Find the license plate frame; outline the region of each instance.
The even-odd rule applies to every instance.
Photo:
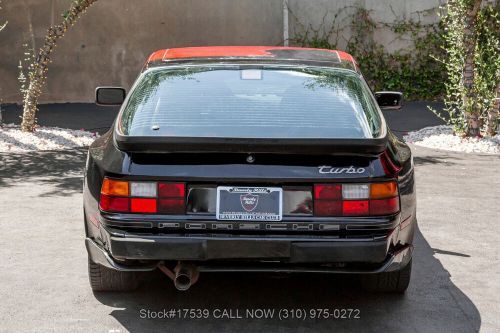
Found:
[[[282,220],[283,214],[283,189],[279,187],[260,187],[228,186],[217,186],[216,219],[224,221],[271,222],[278,222]]]

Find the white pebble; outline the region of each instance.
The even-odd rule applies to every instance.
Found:
[[[20,126],[12,124],[5,124],[0,127],[0,152],[15,152],[32,151],[55,150],[61,150],[71,148],[88,146],[98,137],[97,133],[88,132],[83,130],[73,130],[54,127],[37,127],[34,133],[26,133],[21,131]]]
[[[453,134],[452,126],[442,125],[439,126],[427,127],[417,131],[410,132],[403,137],[406,142],[425,147],[430,148],[452,151],[470,153],[477,153],[500,154],[500,136],[498,133],[495,137],[472,138],[462,138]]]

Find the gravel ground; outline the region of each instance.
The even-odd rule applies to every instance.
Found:
[[[42,151],[51,150],[60,150],[79,147],[84,147],[90,145],[96,138],[98,134],[89,132],[82,130],[76,130],[64,129],[56,127],[47,127],[41,126],[37,127],[34,133],[26,133],[21,131],[20,126],[12,124],[8,124],[0,127],[0,152]]]
[[[453,134],[452,126],[441,125],[439,126],[427,127],[417,131],[410,132],[404,136],[404,141],[420,146],[443,150],[470,153],[500,154],[500,134],[493,137],[473,138],[461,138]]]

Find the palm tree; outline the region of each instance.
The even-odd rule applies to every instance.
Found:
[[[0,98],[0,126],[2,126],[2,106],[1,104],[2,100]],[[5,28],[8,22],[4,22],[6,23],[0,24],[0,32]],[[0,1],[0,6],[1,4],[1,0]],[[1,6],[0,8],[1,10]]]
[[[24,101],[23,118],[21,126],[22,130],[26,132],[33,132],[36,122],[36,113],[38,109],[38,100],[45,82],[51,55],[55,47],[58,40],[64,36],[64,34],[92,4],[98,0],[74,0],[71,5],[68,11],[64,13],[62,22],[49,28],[42,47],[39,50],[32,64],[30,64],[28,76],[29,82],[24,97]]]
[[[463,42],[465,54],[465,58],[462,81],[465,89],[466,89],[464,101],[466,120],[466,134],[469,136],[480,136],[481,120],[479,117],[480,112],[476,103],[475,104],[476,95],[474,91],[475,59],[475,54],[477,37],[476,24],[481,6],[482,0],[469,0],[469,7],[466,14],[463,38]]]
[[[496,98],[494,99],[493,106],[489,111],[488,114],[488,123],[487,134],[492,136],[496,134],[497,132],[497,120],[500,114],[500,82],[497,82],[496,87]]]
[[[446,53],[445,58],[440,60],[445,65],[448,77],[444,102],[445,106],[444,111],[450,116],[445,121],[452,125],[456,134],[471,137],[480,136],[486,120],[486,134],[492,136],[496,134],[499,111],[498,99],[500,95],[500,2],[497,0],[493,2],[478,0],[448,0],[444,8],[442,37],[444,42],[443,48]]]

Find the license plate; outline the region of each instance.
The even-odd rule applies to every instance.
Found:
[[[216,216],[218,220],[234,220],[257,221],[282,221],[282,189],[271,187],[232,187],[222,186],[217,188],[217,199]]]

